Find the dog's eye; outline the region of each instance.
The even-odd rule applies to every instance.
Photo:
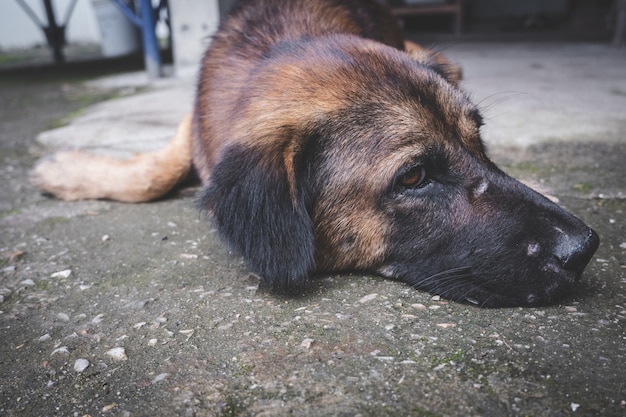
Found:
[[[427,176],[425,168],[420,165],[419,166],[415,166],[400,175],[397,180],[397,184],[405,188],[418,188],[426,184]]]

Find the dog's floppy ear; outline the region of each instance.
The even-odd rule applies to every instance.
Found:
[[[461,67],[453,63],[444,55],[440,53],[423,47],[411,41],[405,41],[404,43],[405,51],[412,59],[431,68],[454,86],[458,86],[458,84],[462,78],[462,71]]]
[[[233,145],[226,149],[212,171],[210,182],[203,192],[200,202],[203,208],[212,212],[218,231],[234,250],[244,257],[250,268],[259,274],[271,291],[292,293],[302,290],[315,266],[315,245],[312,221],[307,210],[306,193],[301,185],[296,184],[296,163],[294,153],[289,151],[268,152],[261,149],[251,149],[242,145]]]

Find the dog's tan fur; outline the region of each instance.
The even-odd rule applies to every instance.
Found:
[[[127,160],[75,151],[60,152],[39,162],[30,174],[32,183],[44,191],[64,200],[107,199],[133,203],[152,201],[166,194],[175,186],[187,177],[191,169],[191,141],[192,117],[190,113],[181,122],[174,137],[165,148],[149,153],[141,153]]]
[[[216,107],[215,103],[202,104],[201,98],[197,109],[195,130],[199,136],[194,146],[192,114],[187,115],[180,124],[175,136],[167,146],[159,151],[138,154],[130,159],[124,160],[77,151],[60,152],[39,162],[31,173],[31,182],[43,191],[63,200],[107,199],[133,203],[152,201],[165,195],[184,179],[192,169],[192,162],[201,180],[206,183],[219,152],[228,143],[216,141],[221,135],[208,136],[199,132],[219,131],[224,129],[214,123],[210,125],[203,114],[203,107]],[[254,141],[275,133],[277,125],[298,125],[317,111],[329,112],[344,105],[343,101],[337,99],[333,90],[324,85],[316,86],[316,95],[325,90],[328,94],[322,101],[317,96],[314,101],[325,106],[318,111],[306,105],[313,101],[299,90],[297,101],[303,104],[301,108],[283,112],[271,122],[259,126],[257,114],[276,114],[270,107],[273,100],[280,103],[281,97],[271,97],[272,92],[282,96],[293,92],[282,83],[284,79],[297,79],[297,74],[291,73],[296,68],[277,68],[274,84],[281,87],[275,91],[263,91],[268,95],[265,100],[259,101],[249,111],[254,117],[237,119],[238,125],[227,127],[232,131],[257,131],[256,135],[237,139]],[[445,69],[449,82],[456,86],[461,78],[461,69],[441,54],[404,39],[403,43],[406,53],[415,61]],[[344,30],[348,33],[359,33],[359,28],[355,27],[351,18],[342,11],[343,15],[333,17],[343,22]],[[222,103],[217,103],[218,108],[211,110],[217,120],[229,120],[228,109],[219,114]],[[250,82],[236,77],[236,72],[229,74],[228,85],[235,89],[239,83]],[[399,36],[389,25],[388,42],[398,42]],[[204,72],[213,70],[210,55],[204,65]],[[203,90],[207,86],[200,84],[199,97],[210,94]],[[288,147],[283,157],[288,165],[290,160]],[[231,51],[218,51],[214,54],[230,54]],[[290,171],[290,183],[294,183],[293,171]],[[340,8],[324,11],[330,15]],[[261,132],[264,125],[267,133]]]
[[[198,204],[211,214],[218,232],[275,291],[300,291],[316,271],[370,270],[453,299],[485,305],[528,305],[555,301],[576,280],[598,245],[597,235],[579,220],[499,170],[487,157],[479,131],[482,120],[477,108],[457,86],[462,72],[442,55],[403,39],[389,12],[377,0],[240,0],[229,18],[223,22],[203,60],[193,114],[185,118],[172,142],[165,149],[123,161],[77,153],[62,153],[40,163],[33,172],[33,182],[43,190],[63,199],[105,198],[133,202],[158,199],[188,175],[192,165],[203,185]]]

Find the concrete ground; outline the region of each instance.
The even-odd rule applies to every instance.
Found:
[[[14,75],[0,78],[0,416],[237,416],[241,415],[356,416],[412,415],[417,416],[624,416],[626,410],[626,52],[601,44],[543,43],[527,44],[469,43],[441,48],[465,68],[463,86],[481,106],[487,122],[483,132],[493,159],[512,175],[541,185],[599,232],[602,243],[575,293],[562,304],[548,307],[485,310],[449,302],[375,276],[350,274],[321,277],[315,292],[303,298],[279,298],[257,290],[258,283],[239,259],[225,249],[206,218],[194,206],[195,187],[182,188],[167,199],[148,204],[131,205],[105,201],[63,202],[44,197],[26,181],[34,160],[55,148],[78,147],[120,155],[156,147],[167,141],[181,115],[190,109],[194,79],[169,79],[148,85],[139,73],[85,82],[72,77],[42,76],[35,79]]]

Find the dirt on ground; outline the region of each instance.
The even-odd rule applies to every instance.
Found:
[[[564,206],[590,224],[601,235],[601,245],[574,294],[559,305],[537,308],[483,309],[447,301],[376,276],[352,274],[320,276],[312,293],[300,298],[280,298],[258,289],[258,279],[220,242],[207,217],[196,209],[194,186],[183,188],[162,201],[133,205],[104,201],[63,202],[43,196],[28,183],[28,173],[36,159],[48,151],[35,143],[36,134],[59,124],[89,104],[129,91],[95,89],[74,78],[55,77],[46,79],[10,76],[0,79],[0,416],[393,416],[624,416],[626,409],[626,231],[624,190],[626,143],[613,138],[580,138],[538,143],[523,148],[491,147],[493,158],[512,175],[547,186]]]

